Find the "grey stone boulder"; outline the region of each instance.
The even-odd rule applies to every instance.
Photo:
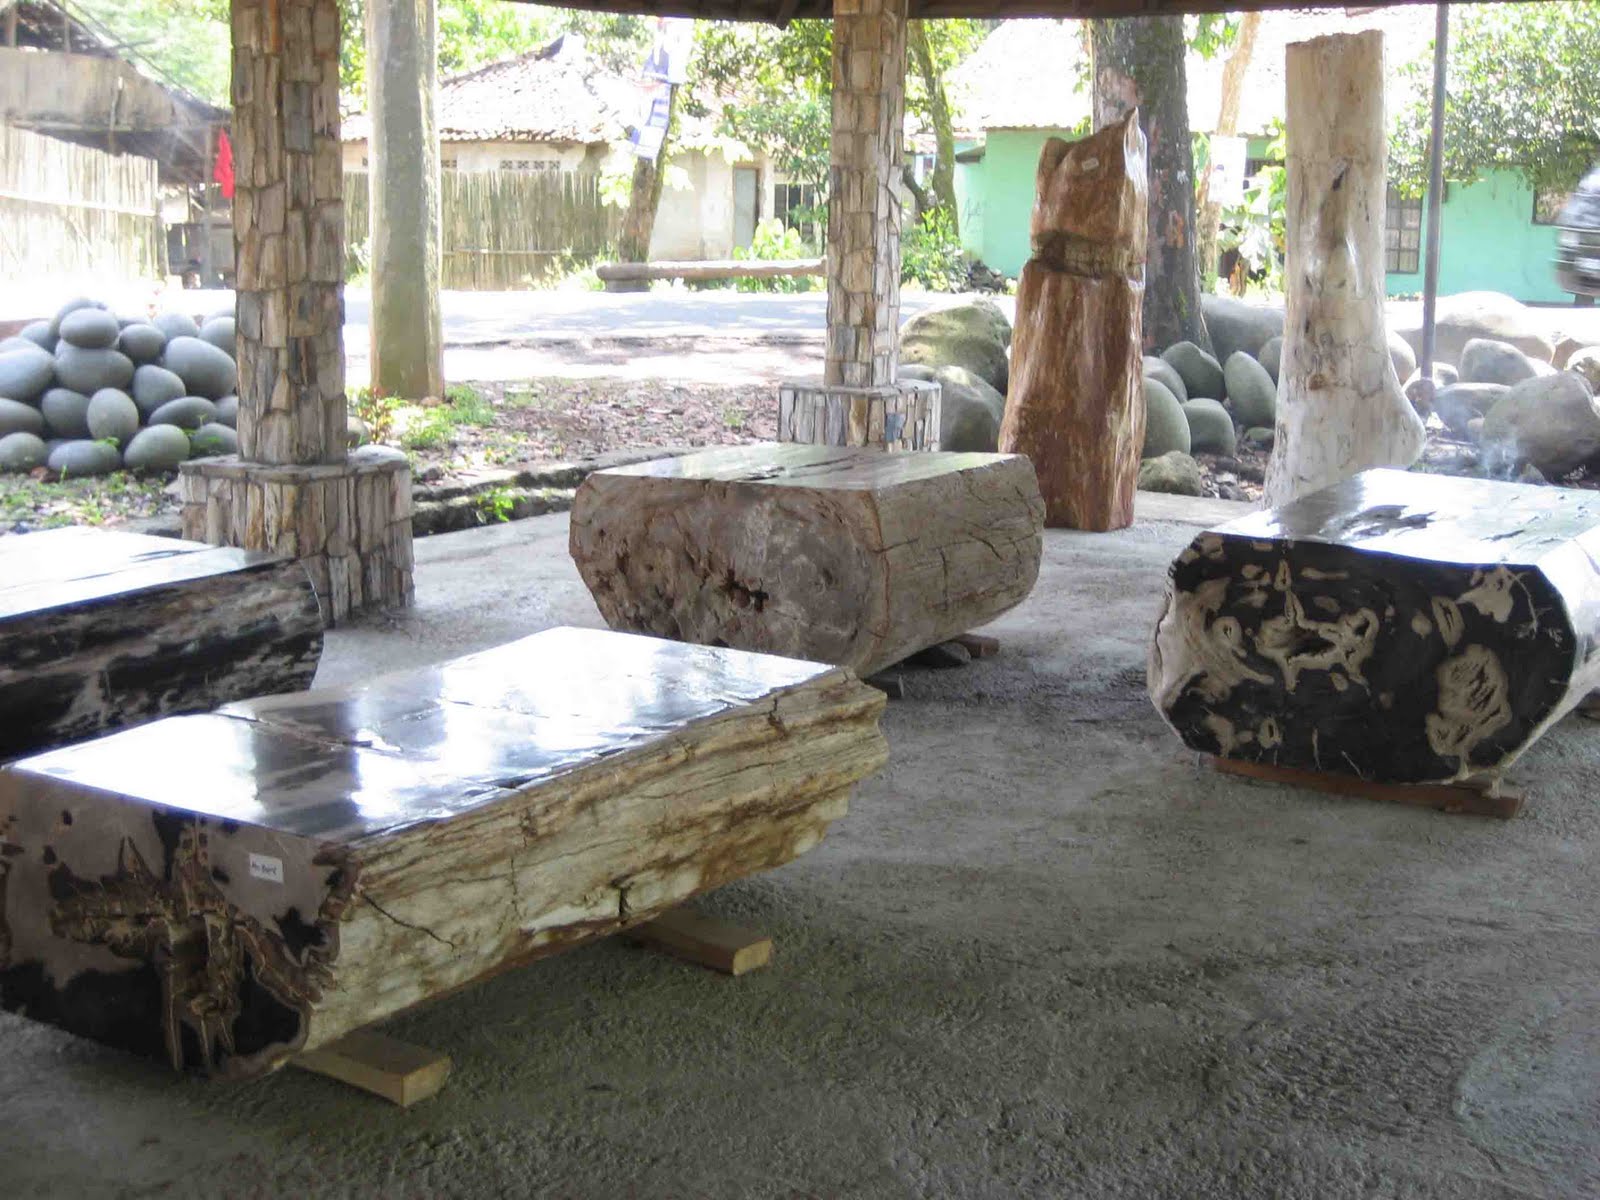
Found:
[[[1160,357],[1172,366],[1182,379],[1189,399],[1204,398],[1221,400],[1226,392],[1222,368],[1216,359],[1192,342],[1184,341],[1167,348]]]
[[[353,449],[371,442],[370,427],[360,418],[352,414],[347,417],[347,448]]]
[[[1191,448],[1191,436],[1188,422],[1180,401],[1163,382],[1147,375],[1143,381],[1143,388],[1146,418],[1141,458],[1157,458],[1175,451],[1188,455]]]
[[[932,367],[959,366],[977,376],[1002,396],[1006,394],[1009,381],[1009,361],[1007,353],[1011,338],[1010,326],[1003,313],[992,300],[980,297],[963,299],[916,314],[901,327],[900,360],[902,364]]]
[[[214,400],[234,391],[237,381],[237,367],[232,358],[212,344],[197,337],[179,336],[169,339],[162,358],[162,365],[180,377],[184,382],[190,394]]]
[[[1571,355],[1565,369],[1585,379],[1593,393],[1600,394],[1600,347],[1585,347]]]
[[[123,447],[139,431],[141,414],[131,397],[119,389],[107,388],[96,392],[90,399],[85,416],[90,436],[97,440],[113,440]]]
[[[1143,378],[1156,380],[1165,386],[1181,404],[1189,399],[1188,393],[1181,376],[1166,360],[1155,356],[1143,356]]]
[[[0,472],[25,472],[47,464],[49,451],[46,442],[35,433],[19,431],[0,436]]]
[[[1241,350],[1229,356],[1224,367],[1225,386],[1229,405],[1236,420],[1243,426],[1269,426],[1275,423],[1276,403],[1276,386],[1270,373],[1254,358]]]
[[[105,309],[85,307],[67,314],[60,322],[59,333],[60,340],[84,349],[106,349],[116,346],[121,331],[116,317]]]
[[[1512,386],[1485,415],[1481,441],[1486,451],[1508,462],[1531,463],[1551,479],[1568,474],[1600,452],[1600,405],[1582,380],[1568,371],[1527,380]]]
[[[1283,334],[1285,316],[1282,308],[1252,304],[1232,297],[1204,293],[1201,298],[1202,314],[1215,357],[1220,362],[1225,362],[1233,353],[1242,352],[1255,356],[1265,342]]]
[[[1510,389],[1507,385],[1488,383],[1457,383],[1438,389],[1434,399],[1434,410],[1448,429],[1458,437],[1467,439],[1469,423],[1475,418],[1484,416]]]
[[[207,398],[196,396],[187,396],[167,402],[147,417],[147,425],[173,425],[188,430],[195,430],[215,420],[216,406]]]
[[[18,348],[0,355],[0,397],[26,402],[36,400],[51,385],[55,368],[55,358],[38,348],[28,349]]]
[[[45,420],[40,410],[31,405],[6,398],[0,398],[0,436],[6,436],[20,431],[43,437],[46,426]]]
[[[1507,387],[1534,377],[1537,373],[1532,362],[1516,347],[1508,343],[1491,339],[1474,338],[1467,341],[1462,351],[1459,366],[1461,382],[1499,384]]]
[[[191,456],[198,457],[229,455],[238,453],[238,439],[234,428],[215,422],[204,424],[191,435]]]
[[[51,322],[47,320],[38,320],[25,325],[20,331],[19,336],[30,341],[48,353],[53,354],[57,341],[57,336],[51,332]]]
[[[155,326],[146,322],[139,322],[126,326],[119,335],[118,348],[137,364],[155,363],[160,357],[166,344],[166,336]]]
[[[1190,427],[1191,451],[1195,453],[1207,453],[1234,457],[1237,447],[1236,431],[1232,419],[1220,403],[1213,399],[1203,397],[1188,401],[1182,407]]]
[[[122,465],[121,453],[115,446],[104,442],[89,440],[69,440],[56,447],[50,452],[47,462],[48,467],[67,479],[106,474],[120,469]]]
[[[1278,382],[1280,376],[1283,339],[1280,335],[1270,339],[1261,346],[1257,356],[1257,360],[1273,379],[1274,383]]]
[[[188,392],[182,379],[172,372],[156,364],[144,364],[136,369],[131,386],[131,394],[142,415],[146,418],[165,403],[185,396]]]
[[[215,402],[216,407],[215,420],[219,423],[237,430],[238,402],[238,395],[227,395]]]
[[[199,337],[226,353],[231,358],[235,357],[236,345],[235,320],[234,316],[224,316],[220,315],[209,318],[200,326]]]
[[[155,316],[151,321],[164,335],[169,340],[180,337],[199,337],[199,327],[192,317],[182,313],[166,312]]]
[[[41,401],[41,410],[51,436],[66,439],[81,439],[90,437],[87,414],[90,401],[88,396],[68,388],[53,388],[46,392]]]
[[[1440,297],[1437,305],[1435,359],[1458,365],[1466,343],[1474,338],[1488,338],[1510,343],[1531,358],[1551,362],[1555,344],[1544,332],[1530,309],[1510,296],[1498,292],[1477,291]],[[1391,326],[1410,346],[1420,356],[1422,338],[1420,305],[1416,305],[1410,317]]]
[[[1249,448],[1259,450],[1271,450],[1275,440],[1275,427],[1252,427],[1245,430],[1242,439],[1243,444]]]
[[[1388,349],[1397,380],[1404,380],[1417,370],[1417,359],[1409,344],[1399,334],[1388,330],[1387,337]]]
[[[52,340],[59,338],[62,324],[65,318],[75,312],[85,309],[93,309],[104,310],[107,306],[102,302],[87,297],[80,297],[69,301],[60,307],[51,319],[48,325],[48,334]]]
[[[1201,496],[1204,492],[1202,477],[1198,463],[1188,454],[1178,451],[1172,451],[1160,456],[1141,461],[1137,478],[1137,488],[1146,491],[1195,496]]]
[[[1000,424],[1004,414],[1004,397],[983,379],[972,372],[958,366],[934,368],[914,364],[901,367],[900,375],[908,379],[938,382],[941,386],[940,449],[945,451],[991,453],[997,450]]]
[[[124,453],[124,463],[131,470],[172,470],[189,458],[191,448],[188,433],[174,425],[153,425],[138,432],[129,443]]]
[[[106,387],[126,389],[132,380],[135,368],[131,360],[119,351],[107,348],[86,349],[63,342],[57,348],[54,364],[56,381],[62,386],[87,395]]]
[[[1458,382],[1458,373],[1456,368],[1448,364],[1435,362],[1431,372],[1434,386],[1430,394],[1424,387],[1420,370],[1413,370],[1403,383],[1403,393],[1416,411],[1425,418],[1433,411],[1431,395]]]
[[[4,338],[0,343],[0,354],[4,354],[16,352],[35,352],[40,350],[39,346],[32,340],[17,335]]]

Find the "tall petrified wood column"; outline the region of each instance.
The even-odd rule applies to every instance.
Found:
[[[338,0],[232,0],[233,79],[236,192],[233,204],[236,268],[240,456],[187,462],[181,470],[185,537],[272,551],[304,560],[330,621],[357,607],[408,601],[412,592],[409,468],[403,454],[372,446],[347,457],[343,346],[343,200],[338,98],[340,26]]]
[[[1369,467],[1411,465],[1425,441],[1422,421],[1404,395],[1388,354],[1384,308],[1385,286],[1386,136],[1382,34],[1370,32],[1322,37],[1287,47],[1287,208],[1286,309],[1274,448],[1266,476],[1265,498],[1275,505],[1314,492]]]
[[[1434,783],[1497,775],[1600,683],[1600,500],[1595,493],[1381,470],[1370,470],[1282,506],[1203,533],[1176,559],[1150,654],[1149,687],[1153,703],[1188,746],[1205,752],[1282,767],[1348,774],[1383,783]]]
[[[1144,423],[1142,394],[1141,329],[1146,231],[1146,144],[1135,109],[1118,122],[1074,143],[1049,138],[1041,154],[1032,224],[1032,257],[1024,266],[1018,290],[1009,400],[1000,436],[1001,451],[1026,454],[1034,463],[1046,505],[1046,525],[1102,531],[1130,525]]]

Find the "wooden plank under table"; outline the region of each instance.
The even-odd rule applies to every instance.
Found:
[[[225,702],[309,687],[321,655],[324,621],[310,580],[302,564],[273,554],[115,531],[68,528],[0,538],[0,761],[169,714],[210,710]]]
[[[972,453],[902,453],[785,443],[727,447],[592,473],[577,491],[571,520],[570,551],[604,618],[614,628],[703,644],[724,645],[843,665],[866,676],[992,620],[1026,599],[1038,576],[1044,509],[1032,463],[1022,456]]]
[[[322,690],[231,705],[214,714],[169,718],[0,768],[0,1003],[8,1010],[183,1067],[248,1077],[399,1011],[505,969],[651,919],[698,893],[790,860],[818,844],[829,824],[844,815],[851,786],[883,764],[882,695],[836,667],[595,630],[555,629],[449,663],[384,678],[357,690]]]

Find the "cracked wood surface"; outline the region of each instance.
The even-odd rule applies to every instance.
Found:
[[[865,676],[993,619],[1022,602],[1038,577],[1044,508],[1029,460],[1015,455],[885,452],[786,444],[733,447],[592,473],[576,494],[569,549],[608,625],[693,643],[730,646],[846,666]]]
[[[0,539],[0,762],[169,714],[206,711],[233,700],[308,687],[315,673],[322,649],[323,625],[317,598],[304,566],[277,555],[127,533],[71,528]]]
[[[1209,754],[1306,770],[1340,772],[1390,784],[1494,779],[1552,725],[1600,684],[1600,499],[1585,492],[1372,469],[1302,499],[1201,534],[1174,562],[1150,654],[1149,689],[1156,707],[1188,746]]]
[[[698,893],[805,853],[845,811],[851,785],[883,765],[882,696],[836,668],[598,631],[559,629],[436,667],[386,678],[359,690],[321,691],[236,704],[207,716],[172,718],[0,769],[0,1005],[85,1036],[210,1073],[247,1077],[398,1011],[522,963],[651,918]]]

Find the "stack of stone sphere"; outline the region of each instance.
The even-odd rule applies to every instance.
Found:
[[[18,336],[0,341],[0,472],[25,472],[43,466],[68,479],[120,470],[169,471],[191,458],[235,453],[237,409],[234,317],[220,314],[197,324],[190,316],[170,312],[151,318],[118,318],[103,303],[82,298],[66,304],[52,319],[27,325]]]

